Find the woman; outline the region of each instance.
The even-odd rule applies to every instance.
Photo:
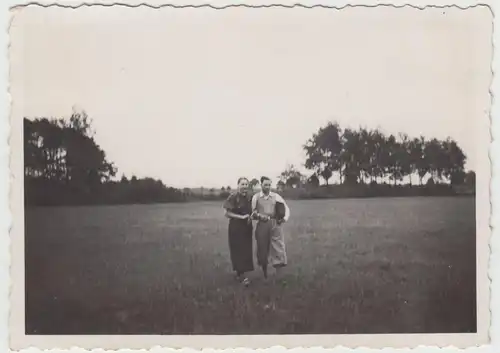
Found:
[[[238,190],[228,197],[223,206],[225,210],[225,216],[229,218],[229,224],[228,231],[230,255],[233,269],[236,273],[238,280],[242,282],[245,286],[249,286],[250,281],[244,274],[254,270],[253,259],[253,247],[252,238],[253,228],[250,216],[252,212],[251,207],[251,199],[248,192],[249,182],[248,178],[238,178]]]

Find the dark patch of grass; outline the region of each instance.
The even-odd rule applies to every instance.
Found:
[[[293,216],[285,228],[289,263],[280,279],[271,278],[265,283],[257,270],[251,274],[252,284],[247,289],[235,283],[230,268],[227,240],[227,221],[223,218],[220,203],[48,208],[29,209],[26,213],[26,333],[31,334],[182,334],[389,333],[474,332],[476,327],[475,264],[475,211],[473,198],[386,198],[370,199],[290,201]]]

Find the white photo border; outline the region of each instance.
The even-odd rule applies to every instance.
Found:
[[[94,349],[115,349],[120,346],[137,350],[142,349],[157,350],[159,346],[166,347],[197,349],[209,348],[238,347],[246,348],[273,347],[277,341],[271,336],[264,336],[261,340],[254,336],[234,336],[230,339],[232,343],[220,345],[220,336],[196,336],[203,339],[203,344],[199,345],[191,335],[180,345],[171,343],[176,336],[54,336],[30,336],[27,346],[16,344],[22,342],[9,342],[15,334],[8,331],[10,323],[9,315],[15,314],[10,307],[12,291],[10,272],[18,273],[15,267],[10,269],[12,257],[11,252],[15,242],[3,235],[0,239],[1,262],[0,275],[1,290],[0,311],[3,316],[0,328],[2,343],[7,350],[14,343],[16,348],[32,346],[29,350],[34,352],[43,349],[71,348],[76,346]],[[141,1],[123,0],[115,2],[107,0],[82,2],[69,0],[32,2],[9,0],[2,4],[2,19],[5,23],[2,39],[5,50],[2,75],[7,93],[2,103],[5,118],[0,122],[0,157],[2,161],[0,196],[2,196],[0,224],[4,235],[19,236],[14,219],[23,216],[23,205],[13,200],[22,200],[22,190],[15,187],[20,182],[17,178],[21,159],[13,147],[20,146],[20,135],[11,132],[19,131],[10,119],[11,100],[8,94],[9,77],[8,44],[9,8],[30,3],[45,6],[56,3],[60,5],[74,7],[92,4],[117,4],[135,6],[146,3],[154,7],[166,3],[161,1]],[[492,345],[480,348],[470,348],[466,351],[494,352],[500,350],[497,340],[500,327],[498,317],[500,292],[498,283],[499,267],[499,246],[497,226],[498,222],[497,199],[500,189],[498,181],[498,165],[500,124],[496,117],[500,116],[500,109],[493,98],[500,84],[494,75],[491,87],[492,105],[490,114],[492,142],[489,149],[490,153],[492,180],[478,179],[478,187],[483,181],[483,190],[491,191],[490,200],[492,208],[491,221],[488,216],[487,224],[493,227],[490,240],[491,254],[488,274],[491,280],[490,310],[498,315],[491,315],[490,337]],[[368,6],[383,5],[403,6],[408,5],[420,8],[428,6],[457,6],[465,10],[468,6],[487,5],[495,15],[499,5],[493,1],[424,1],[411,0],[407,1],[371,1],[367,0],[339,1],[255,1],[169,1],[168,4],[176,6],[188,6],[207,5],[218,8],[235,5],[262,6],[277,5],[292,6],[300,2],[307,7],[320,6],[341,8],[345,6],[360,5]],[[385,348],[374,341],[374,335],[355,335],[356,343],[341,339],[338,335],[332,335],[331,340],[318,340],[312,335],[312,341],[306,346],[328,348],[339,347],[362,347]],[[414,351],[424,351],[437,350],[444,345],[438,336],[446,336],[458,347],[464,346],[462,341],[453,339],[455,335],[410,335],[416,340],[421,336],[426,336],[425,346],[418,347]],[[408,347],[408,335],[404,335],[406,341],[400,341],[401,335],[375,335],[379,337],[384,336],[385,342],[390,344],[387,351],[392,347]],[[287,348],[304,347],[304,336],[286,336],[288,341]],[[498,43],[500,23],[498,16],[494,16],[494,43]],[[498,66],[498,57],[495,46],[494,59],[491,70],[496,73]],[[357,351],[373,351],[370,349],[358,348]],[[449,346],[445,351],[458,351]],[[467,334],[460,334],[464,339],[468,340]],[[19,287],[18,295],[24,289]],[[72,348],[76,351],[84,350]]]

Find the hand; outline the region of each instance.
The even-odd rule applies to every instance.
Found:
[[[247,215],[242,215],[242,218],[240,219],[247,220],[248,220],[250,216],[249,214],[245,214]]]

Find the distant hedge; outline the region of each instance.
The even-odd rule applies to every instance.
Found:
[[[476,194],[474,188],[466,186],[455,187],[448,184],[440,184],[420,186],[396,185],[389,185],[385,184],[377,185],[360,184],[356,185],[333,185],[307,188],[307,187],[286,189],[280,192],[283,197],[289,199],[323,199],[346,198],[394,197],[407,197],[430,196],[447,196],[472,195]]]

